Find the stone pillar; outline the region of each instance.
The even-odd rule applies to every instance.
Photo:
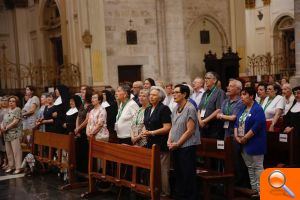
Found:
[[[185,48],[184,26],[183,21],[183,0],[165,0],[165,4],[166,28],[167,55],[167,63],[169,72],[169,76],[172,82],[177,83],[184,81],[189,81],[187,74],[187,68]]]
[[[290,82],[293,88],[294,87],[300,85],[300,0],[296,0],[294,1],[295,25],[295,48],[296,66],[296,71],[295,76],[291,78]]]

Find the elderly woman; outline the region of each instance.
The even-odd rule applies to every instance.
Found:
[[[146,147],[150,149],[154,143],[160,147],[161,155],[161,166],[162,188],[162,195],[164,196],[170,194],[169,187],[169,176],[168,176],[170,165],[170,156],[169,151],[167,146],[168,134],[171,128],[171,112],[168,106],[164,105],[163,103],[165,96],[164,89],[158,86],[153,86],[150,90],[150,106],[145,110],[144,119],[145,130],[142,133],[142,137],[147,137],[148,141]]]
[[[155,86],[155,81],[151,78],[147,78],[146,80],[145,78],[144,85],[144,89],[149,89],[153,86]]]
[[[103,96],[102,93],[98,92],[94,92],[94,93],[92,97],[92,104],[94,108],[90,111],[88,117],[88,121],[86,131],[87,136],[90,137],[94,135],[95,135],[95,139],[98,140],[108,141],[109,137],[109,134],[106,123],[107,114],[105,108],[102,107],[101,104],[103,100]]]
[[[145,146],[147,142],[147,139],[142,137],[141,133],[144,127],[144,114],[145,110],[149,105],[149,90],[145,89],[142,89],[139,93],[139,101],[142,107],[140,107],[138,111],[135,114],[131,123],[131,139],[133,144],[136,145],[141,146]]]
[[[169,148],[173,153],[175,176],[175,186],[176,190],[175,199],[197,199],[196,178],[196,147],[199,143],[200,139],[200,135],[198,123],[197,112],[196,108],[191,104],[188,100],[190,94],[190,90],[188,86],[184,85],[176,85],[174,89],[174,100],[178,105],[175,109],[172,114],[172,126],[167,143]]]
[[[255,100],[255,89],[250,87],[248,88],[244,88],[241,93],[241,97],[242,101],[245,106],[238,114],[234,128],[234,135],[235,139],[240,146],[243,158],[246,165],[248,169],[249,176],[252,189],[259,193],[260,179],[260,175],[263,170],[263,165],[264,155],[266,152],[266,122],[264,113],[262,108]]]
[[[283,113],[284,107],[284,98],[280,95],[279,95],[281,91],[280,86],[276,84],[269,84],[267,87],[267,93],[268,97],[266,98],[265,99],[262,105],[263,111],[264,109],[266,120],[267,120],[267,124],[269,127],[268,131],[273,132],[274,132],[274,127],[280,117]]]
[[[130,145],[132,144],[131,139],[131,122],[135,114],[139,108],[137,104],[134,100],[130,99],[131,89],[128,85],[124,84],[126,85],[121,85],[117,88],[116,95],[117,99],[120,103],[117,116],[116,117],[115,129],[117,133],[117,136],[119,140],[119,143],[129,144]]]
[[[288,114],[287,113],[290,109],[294,102],[295,98],[295,96],[293,94],[292,88],[290,84],[288,83],[284,83],[282,86],[282,94],[284,98],[285,106],[284,111],[284,115]]]
[[[33,96],[34,92],[34,88],[31,86],[26,86],[26,88],[25,95],[26,95],[28,99],[22,110],[23,121],[22,119],[24,134],[26,138],[24,138],[26,143],[28,147],[29,146],[32,135],[32,130],[35,126],[35,123],[37,119],[37,114],[40,106],[40,102],[38,97],[37,96]]]
[[[1,153],[0,157],[1,161],[0,159],[1,168],[4,169],[7,167],[7,162],[5,150],[5,146],[4,139],[2,134],[0,134],[0,153]],[[6,96],[2,96],[0,104],[1,104],[0,108],[0,125],[2,122],[5,114],[8,113],[8,97]]]
[[[22,152],[20,142],[20,138],[22,135],[22,124],[21,120],[22,116],[21,113],[21,109],[17,106],[19,102],[19,98],[15,96],[12,96],[8,98],[9,104],[9,108],[8,113],[5,114],[1,125],[1,134],[3,134],[5,143],[6,150],[8,161],[8,167],[5,172],[8,173],[12,172],[15,168],[14,174],[17,174],[21,172]]]

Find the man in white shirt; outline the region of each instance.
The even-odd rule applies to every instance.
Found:
[[[204,80],[202,78],[198,77],[196,77],[193,82],[192,84],[194,92],[193,93],[191,97],[191,99],[192,99],[196,102],[197,106],[198,107],[201,101],[203,93],[204,93],[204,87],[203,89],[204,84]]]
[[[284,97],[285,103],[284,114],[285,116],[291,107],[293,103],[295,98],[292,92],[292,89],[290,84],[288,83],[286,83],[282,85],[282,94]]]
[[[163,104],[169,107],[172,112],[173,110],[176,105],[175,101],[174,103],[174,98],[172,92],[173,94],[173,86],[170,82],[170,84],[167,84],[165,87],[166,97],[163,102]]]

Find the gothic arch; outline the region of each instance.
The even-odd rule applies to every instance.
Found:
[[[226,47],[228,47],[229,43],[228,38],[224,29],[220,22],[217,19],[210,15],[201,15],[197,17],[191,22],[191,23],[187,25],[187,28],[185,34],[186,38],[188,38],[190,37],[190,33],[191,31],[194,27],[196,25],[204,20],[208,21],[209,22],[214,25],[214,26],[218,31],[219,35],[220,34],[222,41],[222,45],[225,51]]]

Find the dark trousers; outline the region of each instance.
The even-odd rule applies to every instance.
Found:
[[[197,199],[196,180],[196,146],[189,146],[191,147],[180,148],[176,150],[173,151],[174,166],[175,178],[175,199],[178,200],[193,200]]]
[[[125,179],[131,181],[132,177],[132,166],[124,164],[121,164],[121,179]],[[127,138],[119,138],[119,144],[123,144],[132,145],[131,137]]]

